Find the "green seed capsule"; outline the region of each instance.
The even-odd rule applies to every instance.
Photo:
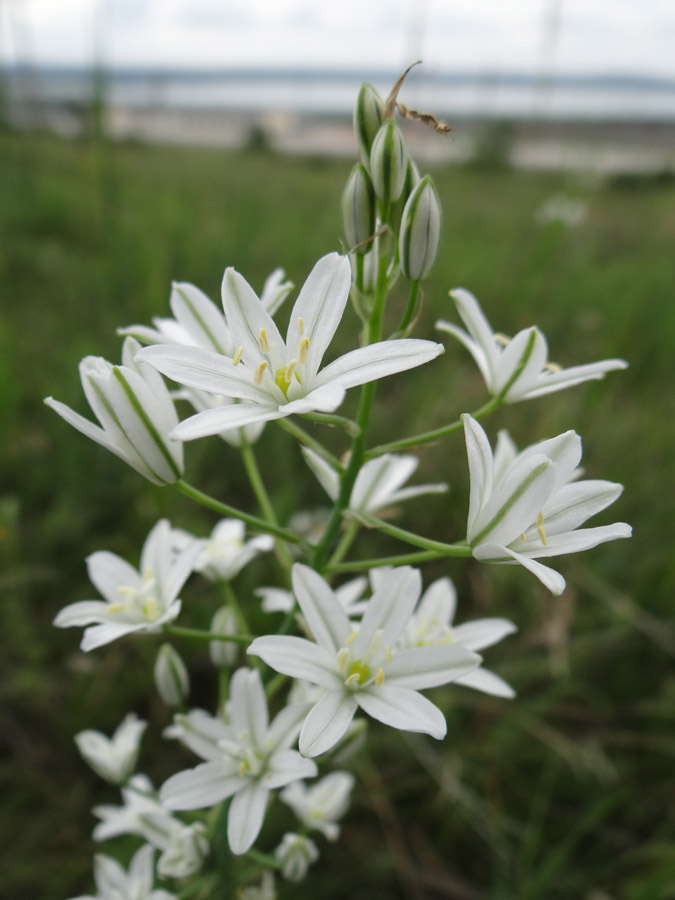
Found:
[[[346,184],[342,198],[342,212],[344,229],[347,245],[359,254],[365,254],[370,249],[370,245],[365,243],[375,232],[375,194],[371,179],[365,167],[361,164],[357,164],[352,170]]]
[[[176,650],[169,644],[163,644],[160,648],[154,668],[154,678],[157,689],[163,701],[169,706],[180,706],[186,698],[189,692],[189,676],[185,665]]]
[[[433,265],[438,251],[440,237],[441,215],[440,203],[431,177],[427,175],[421,180],[408,199],[403,214],[399,239],[400,268],[405,277],[413,281],[425,278]]]
[[[372,144],[370,163],[370,171],[377,197],[385,204],[393,202],[398,199],[402,192],[406,174],[408,158],[402,133],[394,120],[389,119],[379,130]]]
[[[359,92],[354,110],[353,121],[354,130],[363,162],[368,165],[372,143],[383,121],[385,107],[384,102],[373,86],[364,82]]]

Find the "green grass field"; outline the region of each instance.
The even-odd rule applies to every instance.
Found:
[[[424,306],[416,336],[433,337],[436,317],[455,317],[446,291],[461,284],[476,293],[495,329],[510,333],[536,322],[548,336],[552,359],[566,366],[617,355],[630,361],[630,370],[547,398],[499,410],[485,425],[492,440],[506,426],[521,447],[573,427],[583,436],[586,475],[623,482],[626,494],[597,522],[629,521],[635,536],[559,562],[569,589],[555,600],[523,570],[455,560],[426,568],[425,581],[447,572],[459,586],[461,619],[495,614],[516,620],[521,631],[491,652],[489,663],[518,689],[518,699],[507,703],[455,687],[434,692],[449,721],[445,743],[373,727],[369,749],[356,763],[362,784],[337,845],[322,846],[322,859],[305,885],[281,885],[281,898],[517,900],[667,900],[675,896],[673,778],[675,747],[675,555],[672,548],[675,453],[675,183],[662,177],[604,180],[588,177],[454,167],[434,171],[445,214],[440,258],[424,289]],[[0,754],[2,895],[15,900],[56,900],[90,891],[92,804],[117,801],[116,792],[99,782],[77,755],[72,735],[87,726],[110,732],[130,708],[152,721],[139,766],[159,783],[177,767],[159,735],[168,715],[145,688],[154,650],[142,642],[121,641],[86,657],[78,651],[79,633],[52,629],[51,620],[64,604],[93,596],[82,560],[95,549],[110,549],[135,562],[141,542],[158,515],[205,535],[215,520],[169,489],[154,488],[113,457],[69,428],[41,403],[49,393],[86,413],[76,366],[87,353],[120,359],[115,328],[167,314],[171,279],[193,281],[217,300],[223,268],[232,264],[259,289],[270,270],[281,265],[299,286],[320,254],[340,248],[339,198],[350,162],[249,153],[65,142],[46,136],[4,134],[0,140],[2,203],[0,210],[0,405],[3,431],[0,500]],[[424,368],[382,383],[373,420],[372,443],[396,439],[391,422],[405,421],[406,435],[445,423],[485,400],[481,381],[467,353],[448,338],[446,355],[434,363],[435,379]],[[464,535],[468,483],[463,439],[456,435],[422,451],[418,481],[449,480],[451,494],[407,506],[401,525],[448,541]],[[258,454],[281,519],[323,498],[288,435],[269,425]],[[188,479],[232,504],[254,508],[237,454],[215,438],[188,447]],[[584,201],[588,215],[576,228],[536,221],[537,209],[559,192]],[[197,706],[211,703],[210,669],[196,648],[190,648]],[[332,354],[354,345],[359,324],[350,312]],[[400,544],[370,536],[356,552],[400,552]],[[253,583],[244,571],[238,585],[243,598]],[[345,449],[338,434],[327,435],[335,451]],[[404,287],[391,303],[405,304]]]

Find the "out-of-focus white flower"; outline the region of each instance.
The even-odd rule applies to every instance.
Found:
[[[401,638],[401,646],[407,648],[457,643],[472,651],[480,651],[496,643],[517,630],[513,622],[500,618],[489,618],[476,620],[459,625],[453,625],[456,606],[456,590],[448,577],[434,581],[424,593]],[[493,695],[510,698],[514,696],[514,690],[501,678],[481,666],[457,679],[455,683],[471,687]]]
[[[237,894],[237,900],[277,900],[277,893],[275,887],[273,873],[269,870],[265,870],[262,874],[260,883],[257,885],[251,885],[239,890]]]
[[[250,560],[259,554],[274,549],[274,539],[269,535],[259,535],[245,542],[245,524],[238,519],[224,519],[215,526],[210,535],[203,543],[203,548],[194,569],[212,580],[232,580]]]
[[[431,493],[442,493],[447,491],[447,484],[442,483],[411,486],[406,488],[401,487],[412,475],[417,468],[419,461],[414,455],[404,455],[385,454],[365,463],[358,473],[352,491],[349,506],[354,511],[372,514],[408,499]],[[315,451],[303,446],[302,451],[307,463],[330,498],[335,501],[339,493],[339,477],[336,471],[323,460]]]
[[[308,277],[293,308],[285,341],[246,280],[232,268],[226,270],[223,282],[223,308],[237,349],[232,357],[192,347],[154,345],[141,351],[139,357],[175,381],[193,388],[238,399],[238,404],[206,410],[182,422],[172,433],[179,440],[192,440],[236,427],[314,411],[332,412],[342,403],[347,389],[424,364],[443,352],[443,346],[432,342],[412,339],[383,341],[351,351],[320,370],[322,359],[342,317],[350,289],[351,273],[349,260],[334,253],[320,259]]]
[[[209,643],[209,653],[213,665],[219,668],[230,667],[234,665],[238,652],[237,643],[220,640],[214,640]],[[210,631],[215,634],[232,635],[239,633],[239,628],[236,615],[233,609],[228,606],[223,606],[214,614],[211,624]]]
[[[183,476],[183,448],[180,442],[172,439],[169,433],[178,425],[178,417],[168,388],[153,367],[134,358],[141,346],[132,338],[127,338],[123,344],[122,365],[114,365],[100,357],[87,356],[81,362],[79,368],[81,383],[88,402],[100,424],[96,425],[64,404],[49,397],[43,401],[76,429],[116,455],[153,483],[161,485],[173,483]]]
[[[176,895],[163,890],[153,890],[154,876],[153,856],[155,852],[151,846],[145,845],[137,851],[130,864],[128,872],[115,860],[102,854],[96,855],[94,861],[94,874],[97,890],[96,896],[89,895],[77,897],[73,900],[177,900]]]
[[[361,576],[347,582],[335,589],[335,595],[345,612],[350,618],[362,614],[367,606],[367,601],[360,600],[368,584],[367,578]],[[262,609],[266,612],[289,612],[295,607],[295,599],[293,593],[277,587],[264,587],[254,590],[255,595],[262,599]]]
[[[303,825],[310,829],[319,830],[329,841],[335,841],[339,836],[340,828],[338,822],[348,809],[350,796],[354,783],[354,778],[349,772],[333,772],[309,787],[303,782],[295,782],[284,789],[279,798],[290,807]]]
[[[283,837],[281,842],[275,850],[274,855],[281,868],[282,874],[285,879],[292,882],[301,882],[305,877],[310,865],[317,861],[319,857],[318,849],[313,841],[307,837],[289,831]]]
[[[154,668],[154,676],[155,684],[162,700],[169,706],[179,706],[185,701],[190,689],[189,675],[186,667],[181,657],[172,645],[166,643],[161,646],[157,656]]]
[[[390,569],[373,593],[357,632],[327,582],[313,570],[297,563],[292,571],[294,592],[314,641],[292,636],[273,635],[256,638],[247,650],[281,673],[316,684],[324,689],[321,698],[311,709],[302,726],[298,745],[304,756],[318,756],[331,748],[342,738],[359,707],[372,717],[394,728],[427,733],[439,739],[447,733],[445,720],[439,709],[422,695],[418,690],[448,683],[474,669],[481,662],[480,657],[458,645],[396,650],[396,644],[412,613],[421,592],[420,572],[407,567]]]
[[[82,650],[88,651],[108,643],[124,635],[135,632],[157,632],[166,623],[173,621],[180,611],[181,603],[178,594],[192,571],[202,547],[200,541],[192,540],[177,552],[175,548],[175,540],[167,520],[160,520],[151,530],[142,549],[139,572],[117,555],[106,551],[95,552],[87,558],[89,578],[105,599],[82,601],[67,606],[57,614],[53,625],[60,627],[87,626],[80,645]]]
[[[230,849],[237,855],[244,853],[252,846],[261,828],[270,791],[284,786],[298,779],[313,777],[317,771],[314,762],[302,758],[297,751],[289,749],[297,736],[307,706],[286,706],[269,725],[265,694],[257,670],[239,669],[232,677],[228,707],[229,720],[227,724],[199,710],[189,716],[176,716],[177,728],[171,734],[178,734],[183,742],[206,761],[193,769],[180,772],[168,779],[160,790],[160,801],[167,809],[186,810],[212,807],[231,796],[227,832]]]
[[[436,327],[453,335],[469,350],[480,370],[489,393],[508,403],[539,397],[589,380],[602,379],[607,372],[627,368],[627,363],[620,359],[611,359],[564,369],[548,361],[547,340],[537,327],[525,328],[510,340],[494,333],[474,296],[465,289],[457,289],[450,292],[469,333],[442,319],[436,323]]]
[[[463,415],[470,475],[470,503],[467,528],[467,540],[476,559],[492,563],[521,564],[535,575],[555,595],[562,593],[566,582],[558,572],[538,562],[538,558],[555,556],[586,550],[608,541],[632,536],[632,528],[625,523],[579,529],[586,520],[615,501],[623,490],[622,485],[600,480],[576,480],[582,450],[580,438],[573,430],[536,444],[519,453],[506,434],[502,432],[494,457],[484,429],[470,415]]]
[[[139,753],[141,739],[148,722],[139,719],[134,713],[130,713],[124,719],[110,739],[96,730],[86,730],[76,735],[75,740],[80,754],[96,773],[109,782],[116,784],[124,784],[133,773]]]

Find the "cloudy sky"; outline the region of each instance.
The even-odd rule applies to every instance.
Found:
[[[415,58],[424,58],[426,70],[537,71],[544,60],[561,72],[646,74],[675,77],[675,0],[338,0],[65,0],[0,0],[0,44],[3,60],[50,64],[90,64],[97,41],[106,62],[113,65],[180,67],[319,67],[399,69]]]

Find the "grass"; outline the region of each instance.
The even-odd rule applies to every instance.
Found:
[[[626,483],[626,494],[602,520],[622,519],[635,525],[635,538],[560,561],[570,587],[555,601],[525,572],[456,561],[426,569],[425,579],[449,573],[460,589],[460,618],[502,614],[517,621],[521,631],[492,652],[489,663],[519,690],[513,705],[457,689],[434,692],[449,721],[445,743],[373,728],[369,754],[356,758],[362,783],[338,844],[322,847],[323,860],[306,886],[282,887],[281,897],[454,898],[472,900],[664,900],[675,895],[673,796],[675,624],[673,620],[672,481],[675,439],[672,355],[675,344],[675,186],[657,179],[604,181],[577,176],[452,168],[434,171],[445,214],[442,252],[428,283],[417,335],[432,336],[434,319],[454,316],[446,290],[461,284],[476,293],[495,327],[511,333],[536,321],[548,336],[552,358],[567,365],[618,355],[630,361],[628,372],[545,399],[501,410],[487,423],[490,435],[507,426],[520,446],[574,426],[584,438],[586,472]],[[257,288],[278,264],[300,285],[316,257],[340,245],[339,195],[349,170],[348,162],[202,150],[64,142],[48,136],[3,134],[0,144],[3,202],[0,214],[0,406],[4,428],[0,496],[1,674],[0,839],[5,896],[54,900],[90,890],[92,804],[117,800],[79,761],[71,736],[87,726],[110,732],[129,708],[149,718],[157,735],[168,717],[144,686],[155,648],[132,640],[83,657],[74,632],[56,632],[50,621],[64,604],[92,595],[82,559],[104,547],[134,560],[146,533],[159,515],[205,535],[214,520],[166,489],[153,488],[56,418],[40,401],[49,393],[85,412],[76,366],[84,354],[120,358],[115,328],[166,314],[171,279],[194,281],[216,299],[223,266],[233,263]],[[382,383],[373,421],[372,443],[391,440],[392,409],[410,433],[444,423],[484,401],[481,382],[463,348],[449,343],[446,355],[434,365],[442,386],[423,370]],[[408,528],[450,540],[463,536],[467,486],[463,441],[456,435],[422,452],[419,481],[449,480],[451,496],[409,506],[401,521]],[[287,434],[269,425],[259,453],[281,520],[321,497]],[[241,462],[215,438],[188,448],[189,478],[229,503],[252,507]],[[559,192],[585,201],[587,216],[577,228],[536,222],[538,207]],[[159,738],[149,736],[140,765],[159,783],[176,767]],[[211,703],[209,667],[197,651],[188,647],[198,705]],[[351,315],[334,351],[353,346],[358,326]],[[362,553],[398,552],[400,546],[365,538]],[[245,571],[236,586],[245,598],[253,583]],[[208,597],[193,602],[207,619]],[[337,435],[328,434],[335,451],[344,449]],[[405,304],[405,289],[391,302]]]

